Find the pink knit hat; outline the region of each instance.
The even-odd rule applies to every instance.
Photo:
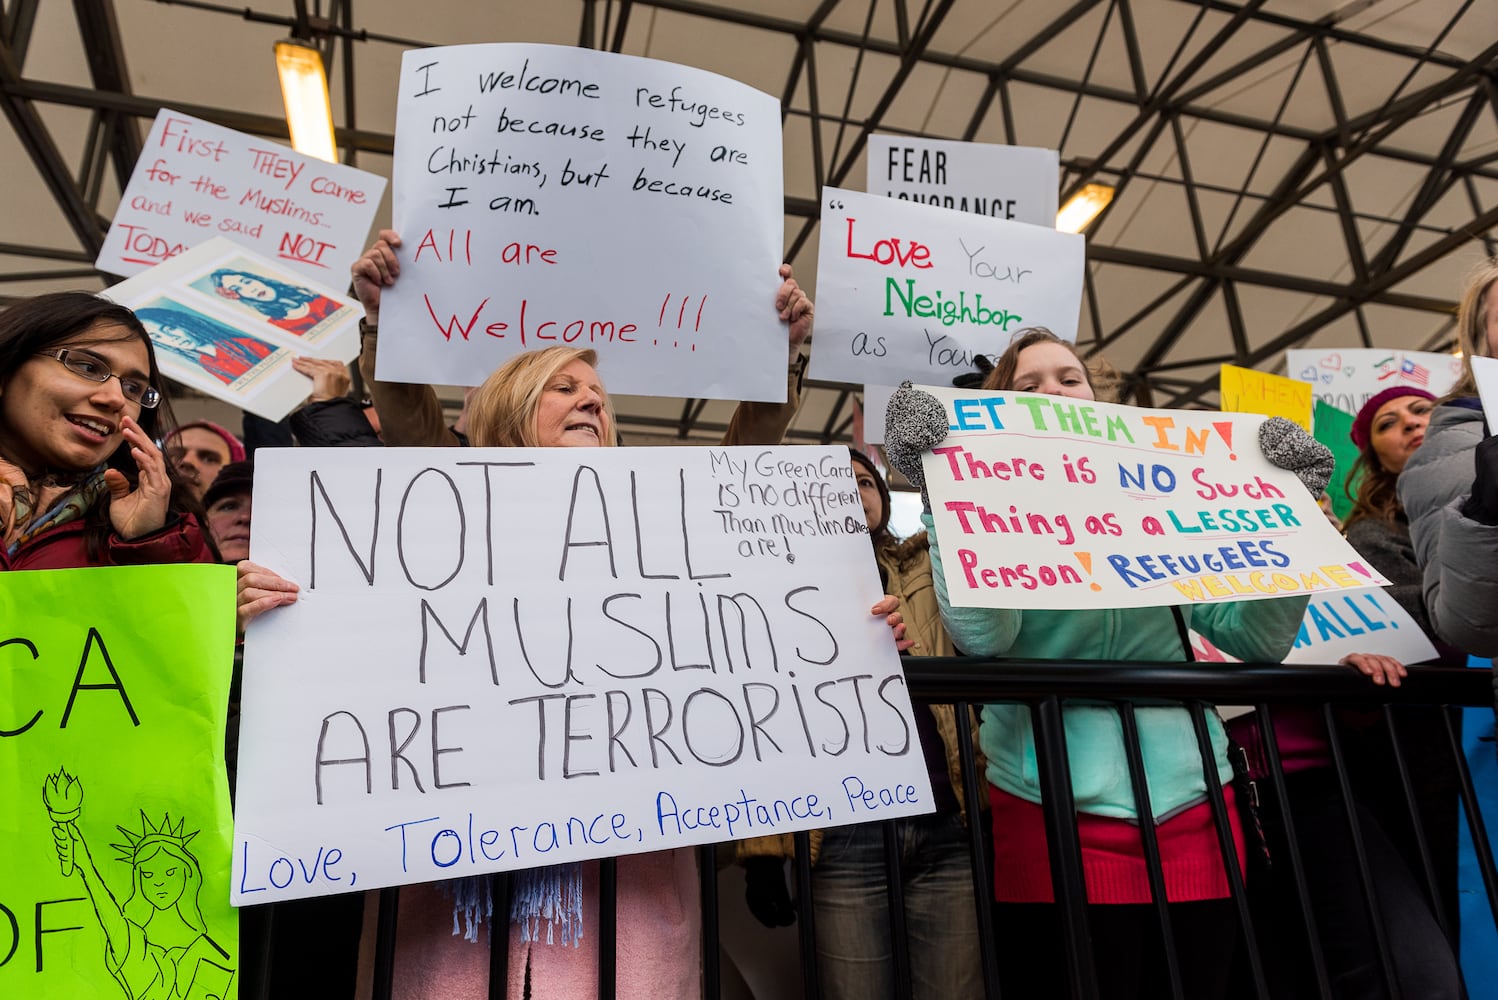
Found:
[[[168,436],[168,440],[179,435],[186,430],[196,428],[205,429],[221,437],[225,442],[229,450],[230,462],[240,462],[246,459],[246,451],[242,442],[227,429],[215,423],[205,420],[187,422],[177,427]]]
[[[1360,449],[1366,447],[1371,437],[1371,423],[1381,407],[1392,400],[1407,396],[1416,396],[1431,401],[1436,399],[1435,395],[1426,390],[1411,386],[1391,386],[1372,396],[1357,413],[1350,435],[1352,440]]]

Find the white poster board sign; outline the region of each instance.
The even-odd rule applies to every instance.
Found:
[[[1406,664],[1420,663],[1435,659],[1439,653],[1413,618],[1381,587],[1362,591],[1314,596],[1310,602],[1292,650],[1284,659],[1284,663],[1333,664],[1352,653],[1372,653],[1390,656]]]
[[[234,903],[255,903],[662,849],[930,812],[931,792],[898,657],[888,625],[868,613],[881,590],[845,448],[272,449],[257,460],[252,558],[300,583],[300,600],[253,623],[247,637],[236,813]]]
[[[159,367],[167,377],[271,420],[279,420],[309,394],[312,382],[290,366],[295,355],[307,355],[351,362],[359,352],[357,325],[363,308],[340,292],[223,238],[213,238],[107,290],[107,297],[133,309],[152,339]]]
[[[868,139],[866,188],[869,193],[1028,224],[1053,227],[1058,209],[1059,151],[1050,149],[876,134]],[[866,384],[863,403],[866,415],[865,443],[883,443],[886,408],[893,386]]]
[[[1479,356],[1472,356],[1471,361],[1473,374],[1484,409],[1490,434],[1498,427],[1498,359]]]
[[[823,199],[817,286],[818,323],[810,367],[813,379],[897,384],[906,378],[939,385],[972,368],[975,354],[1000,355],[1017,329],[1043,325],[1065,339],[1075,340],[1083,281],[1084,237],[1044,227],[999,220],[841,189],[825,188]]]
[[[1461,375],[1461,358],[1449,354],[1360,348],[1286,350],[1287,373],[1289,377],[1313,384],[1313,398],[1353,415],[1374,395],[1391,386],[1412,386],[1426,390],[1439,397],[1448,391]]]
[[[306,156],[267,138],[248,135],[165,108],[158,113],[95,264],[100,270],[124,276],[134,275],[215,236],[225,236],[313,280],[344,284],[351,264],[363,250],[387,182],[382,176]]]
[[[1339,536],[1295,475],[1270,464],[1257,445],[1261,415],[1146,409],[1026,393],[991,393],[927,387],[946,407],[951,431],[923,463],[950,601],[957,606],[1032,609],[1143,607],[1271,598],[1356,589],[1388,583]]]
[[[402,239],[400,280],[382,299],[378,377],[388,380],[473,385],[521,351],[560,344],[596,349],[612,390],[626,394],[784,401],[786,333],[773,309],[784,232],[780,110],[776,98],[706,71],[636,57],[550,45],[492,44],[409,51],[402,60],[395,146],[393,222]]]

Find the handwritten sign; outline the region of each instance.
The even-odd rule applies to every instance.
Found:
[[[1320,350],[1300,349],[1286,351],[1287,374],[1292,378],[1312,384],[1314,398],[1354,415],[1371,396],[1391,386],[1412,385],[1440,396],[1449,391],[1461,374],[1461,359],[1449,354],[1387,350],[1379,348],[1337,348]]]
[[[0,664],[0,911],[0,996],[45,1000],[156,995],[163,977],[182,986],[179,996],[231,998],[237,994],[238,920],[228,901],[232,824],[223,756],[225,717],[234,646],[234,573],[231,567],[188,565],[0,573]]]
[[[358,354],[357,324],[363,309],[330,287],[311,281],[225,239],[214,238],[108,290],[108,298],[133,308],[152,339],[160,368],[170,378],[274,421],[281,418],[308,395],[311,381],[291,368],[291,359],[300,354],[350,361]]]
[[[1285,658],[1284,663],[1330,664],[1352,653],[1377,653],[1393,657],[1408,665],[1437,659],[1438,652],[1413,618],[1381,587],[1363,591],[1316,596],[1310,602],[1292,651]]]
[[[923,462],[950,599],[957,606],[1049,609],[1138,607],[1255,599],[1355,589],[1389,582],[1361,559],[1331,526],[1295,475],[1269,464],[1256,444],[1263,418],[1253,415],[1144,409],[1026,393],[988,393],[928,388],[947,407],[951,433]]]
[[[898,657],[886,624],[867,612],[881,594],[846,448],[715,449],[276,450],[257,460],[253,558],[300,582],[302,599],[252,625],[247,641],[233,899],[245,903],[437,879],[930,812],[932,800]]]
[[[818,326],[810,367],[813,378],[895,384],[906,378],[940,384],[972,368],[977,353],[998,357],[1019,328],[1044,325],[1065,339],[1075,339],[1082,291],[1084,242],[1083,236],[834,188],[824,188],[817,286]]]
[[[1039,148],[876,134],[868,139],[866,190],[873,194],[1029,224],[1054,227],[1057,211],[1059,180],[1059,151]],[[872,384],[865,386],[864,405],[867,416],[866,443],[882,443],[888,399],[894,390],[892,386]]]
[[[382,299],[380,379],[473,385],[509,357],[528,349],[564,344],[598,350],[612,389],[634,394],[784,401],[785,330],[772,310],[782,238],[781,118],[777,99],[712,73],[652,60],[561,46],[494,44],[407,51],[401,70],[394,170],[394,225],[403,237],[401,280]]]
[[[363,249],[387,182],[382,176],[309,157],[263,137],[251,136],[165,108],[158,113],[95,264],[100,270],[124,276],[135,275],[215,236],[225,236],[314,280],[341,282]]]
[[[1221,410],[1225,412],[1237,412],[1286,417],[1308,431],[1312,430],[1312,390],[1309,384],[1295,380],[1224,363],[1221,367],[1220,384]]]
[[[1471,361],[1473,373],[1487,418],[1487,423],[1490,434],[1498,424],[1498,359],[1479,356],[1472,356]]]

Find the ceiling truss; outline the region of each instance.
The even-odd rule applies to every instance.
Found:
[[[1350,317],[1368,344],[1367,308],[1375,306],[1450,316],[1454,301],[1401,289],[1402,282],[1477,238],[1493,253],[1498,214],[1498,151],[1462,156],[1473,129],[1498,122],[1498,42],[1462,59],[1442,48],[1451,33],[1471,29],[1474,0],[1456,4],[1425,45],[1408,45],[1348,28],[1338,13],[1310,22],[1271,11],[1266,0],[1072,0],[1000,61],[986,61],[934,45],[957,0],[821,0],[804,20],[790,20],[703,0],[580,0],[577,44],[620,52],[660,13],[707,19],[786,38],[792,53],[780,99],[786,128],[808,130],[811,178],[787,178],[788,191],[848,184],[868,138],[874,131],[919,134],[891,119],[914,73],[934,70],[982,80],[960,138],[973,139],[997,120],[1001,141],[1039,144],[1016,132],[1015,87],[1062,94],[1071,102],[1060,142],[1063,198],[1090,181],[1103,181],[1119,190],[1088,242],[1083,347],[1097,354],[1146,329],[1154,332],[1125,377],[1126,399],[1158,406],[1211,402],[1218,363],[1261,366],[1331,323]],[[26,262],[0,278],[0,304],[24,281],[87,278],[109,220],[99,209],[107,175],[122,189],[139,155],[143,125],[166,103],[161,96],[133,93],[113,0],[74,0],[72,7],[93,87],[68,86],[28,77],[25,65],[41,0],[4,0],[0,26],[0,106],[65,219],[75,243],[66,246],[0,242],[0,254]],[[266,11],[196,0],[155,0],[282,27],[319,40],[344,95],[339,144],[351,164],[363,153],[390,154],[393,136],[360,128],[354,103],[360,46],[431,44],[362,30],[355,0],[260,0]],[[1334,216],[1348,257],[1349,279],[1332,281],[1248,261],[1267,230],[1292,209]],[[1189,211],[1188,253],[1144,250],[1107,240],[1107,212],[1119,211],[1134,184],[1178,188]],[[1259,152],[1240,186],[1202,182],[1194,174],[1188,135],[1202,123],[1257,133]],[[1348,188],[1349,171],[1379,160],[1423,174],[1403,208],[1389,214],[1358,212]],[[1375,109],[1350,113],[1334,49],[1371,53],[1403,70],[1392,96]],[[1249,289],[1272,289],[1314,297],[1320,307],[1256,344],[1240,300]],[[1248,75],[1288,61],[1295,65],[1274,115],[1238,111],[1224,97]],[[1099,265],[1169,275],[1169,283],[1144,306],[1121,310],[1094,279]],[[1035,54],[1084,19],[1098,24],[1087,59],[1068,77],[1031,66]],[[1151,69],[1141,47],[1141,8],[1162,4],[1187,26],[1162,69]],[[50,104],[89,109],[90,119],[82,155],[69,159],[49,132],[40,109]],[[279,117],[171,101],[172,107],[232,128],[285,139],[286,125]],[[819,198],[802,194],[786,198],[790,261],[811,250]],[[849,386],[822,386],[835,394],[821,425],[793,431],[799,440],[830,441],[846,434],[853,419]],[[1083,104],[1108,107],[1112,130],[1095,154],[1070,153],[1073,128]],[[1424,115],[1459,107],[1446,141],[1436,148],[1401,141],[1401,130]],[[646,428],[687,437],[714,432],[701,401],[686,401],[676,419],[639,421]],[[1332,124],[1319,129],[1296,124],[1287,109],[1313,91],[1331,105]],[[1121,43],[1127,59],[1126,85],[1096,79],[1098,54],[1109,40]],[[1454,227],[1433,214],[1455,192],[1470,209],[1469,221]],[[1220,307],[1227,317],[1227,336],[1194,337],[1206,310]],[[1233,199],[1226,223],[1208,224],[1205,198]],[[1453,324],[1446,322],[1421,347],[1449,350]],[[1286,164],[1270,169],[1271,143],[1299,149]],[[1175,166],[1169,173],[1149,166],[1163,155]]]

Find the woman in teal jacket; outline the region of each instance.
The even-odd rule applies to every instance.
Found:
[[[1166,996],[1169,988],[1155,962],[1158,922],[1152,913],[1120,716],[1108,705],[1068,704],[1063,717],[1089,903],[1089,912],[1095,959],[1105,997]],[[1234,917],[1191,715],[1181,707],[1139,707],[1135,713],[1185,994],[1197,999],[1224,995],[1235,939]],[[992,791],[997,911],[1005,996],[1051,996],[1065,993],[1058,916],[1053,905],[1034,737],[1028,706],[990,703],[983,711],[980,735]],[[1172,608],[1046,611],[954,607],[949,601],[928,503],[923,519],[933,536],[931,555],[942,616],[955,645],[974,656],[1058,660],[1189,660]],[[1306,598],[1279,599],[1182,607],[1180,619],[1220,647],[1248,661],[1279,661],[1293,645],[1305,608]],[[983,388],[1037,392],[1089,400],[1098,398],[1092,374],[1071,346],[1043,329],[1019,336],[996,364]],[[938,444],[948,429],[945,411],[930,395],[904,386],[890,402],[886,443],[891,461],[916,485],[923,486],[920,454]],[[1330,453],[1292,423],[1270,420],[1259,437],[1266,456],[1276,465],[1296,470],[1314,496],[1322,490],[1333,466]],[[1214,713],[1206,722],[1240,857],[1244,852],[1233,803],[1226,734]]]

